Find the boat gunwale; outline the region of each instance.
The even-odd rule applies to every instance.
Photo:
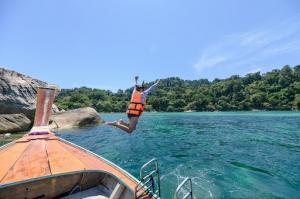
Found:
[[[81,170],[66,172],[62,173],[52,174],[41,176],[36,177],[18,181],[6,183],[4,184],[0,184],[0,188],[3,188],[9,186],[20,184],[37,180],[41,179],[45,179],[47,178],[60,176],[85,172],[97,172],[101,173],[109,174],[115,178],[119,181],[127,188],[131,191],[130,192],[134,193],[134,189],[133,189],[126,184],[123,180],[112,173],[101,169],[89,169],[91,170],[84,169],[86,170]],[[61,141],[80,149],[87,153],[103,160],[109,165],[116,168],[117,169],[125,175],[130,178],[138,184],[140,181],[136,179],[136,178],[126,171],[112,162],[103,157],[80,146],[64,139],[60,137],[58,137],[60,141]],[[0,147],[0,150],[4,149],[12,145],[17,144],[16,140],[13,141],[8,143]]]
[[[105,171],[107,170],[97,169],[83,169],[85,170],[80,170],[61,173],[45,175],[44,176],[40,176],[27,179],[3,184],[0,184],[0,189],[5,188],[10,186],[19,185],[24,183],[33,182],[39,180],[55,177],[69,175],[73,174],[86,173],[92,172],[97,173],[101,173],[110,175],[123,185],[133,194],[135,194],[135,190],[133,189],[129,186],[120,178],[111,172]],[[104,160],[107,164],[119,170],[125,175],[133,180],[138,184],[136,185],[140,184],[142,185],[144,184],[135,177],[125,170],[107,159],[89,150],[74,143],[57,136],[54,134],[58,139],[59,140],[86,152],[96,157],[97,158]],[[0,147],[0,151],[1,150],[14,144],[18,144],[16,140],[13,141],[8,143]],[[43,139],[45,138],[40,138]]]
[[[65,176],[74,174],[87,173],[93,173],[108,174],[112,176],[114,178],[118,180],[119,180],[120,183],[125,186],[128,190],[134,194],[133,190],[124,183],[124,181],[113,174],[104,170],[97,169],[99,170],[80,170],[68,172],[53,174],[36,177],[23,180],[12,182],[11,182],[4,184],[0,184],[0,189],[16,185],[20,185],[24,183],[32,182],[45,179],[58,177],[63,176]]]
[[[0,145],[0,150],[4,149],[5,148],[10,146],[11,145],[16,144],[16,140],[14,140],[12,141],[1,146]]]
[[[80,146],[64,139],[59,137],[59,141],[60,140],[67,143],[79,148],[80,149],[85,151],[91,154],[92,155],[97,156],[95,157],[100,158],[107,162],[111,166],[115,167],[125,174],[126,175],[136,181],[137,184],[140,183],[140,180],[139,180],[135,177],[122,168],[110,161],[103,157]]]

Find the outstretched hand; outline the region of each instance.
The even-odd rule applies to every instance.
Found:
[[[135,79],[136,85],[139,78],[139,76],[135,76]]]

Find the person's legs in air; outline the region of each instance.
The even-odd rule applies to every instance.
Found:
[[[120,123],[120,124],[129,126],[129,123],[125,122],[125,121],[121,119],[117,121]]]
[[[134,116],[130,118],[129,119],[129,131],[127,132],[132,133],[135,129],[136,131],[136,127],[138,122],[139,117],[138,116]]]
[[[123,130],[128,133],[132,133],[135,129],[136,131],[136,126],[138,122],[139,117],[137,116],[128,115],[129,121],[129,123],[127,123],[122,120],[111,122],[107,122],[106,124],[113,126],[114,126]]]

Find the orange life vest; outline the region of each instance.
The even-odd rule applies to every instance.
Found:
[[[142,100],[142,93],[136,90],[134,90],[132,94],[130,103],[127,110],[127,114],[129,114],[139,116],[143,113],[145,102],[143,105]],[[145,101],[146,103],[146,99],[145,97]]]

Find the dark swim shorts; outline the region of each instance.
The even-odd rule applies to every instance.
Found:
[[[132,114],[127,114],[127,115],[129,119],[133,117],[139,117],[139,116]]]

